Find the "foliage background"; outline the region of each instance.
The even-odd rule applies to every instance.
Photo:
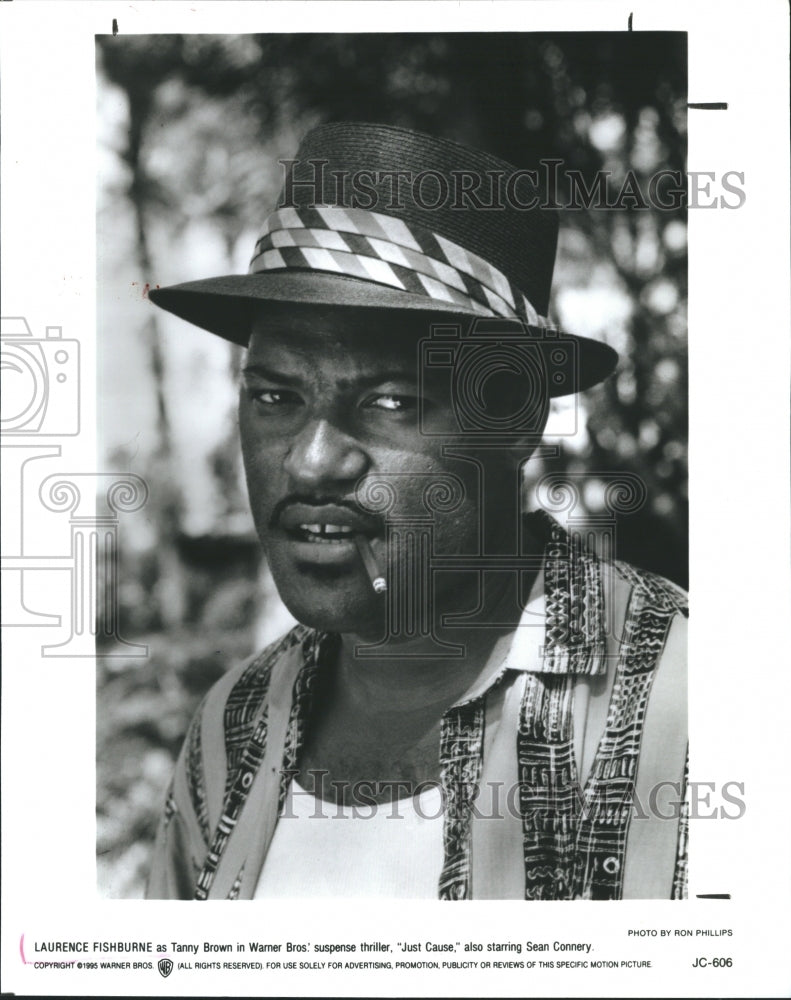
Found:
[[[550,34],[205,35],[109,36],[97,38],[98,240],[101,446],[104,468],[141,474],[152,491],[145,509],[122,522],[119,586],[122,636],[149,647],[146,659],[108,658],[98,660],[97,803],[99,885],[103,895],[141,896],[162,796],[191,714],[208,686],[233,664],[282,632],[290,624],[260,557],[244,495],[234,415],[239,350],[150,307],[145,286],[245,270],[263,220],[276,203],[282,177],[278,159],[292,156],[303,133],[317,123],[335,120],[378,121],[413,127],[481,148],[525,168],[554,156],[591,182],[597,171],[608,171],[615,194],[631,169],[645,193],[650,177],[662,169],[686,169],[686,48],[683,34],[623,33]],[[567,332],[603,338],[622,354],[617,375],[584,395],[579,404],[580,434],[556,439],[562,450],[551,470],[588,473],[582,501],[590,515],[598,513],[607,474],[626,470],[644,479],[649,500],[641,510],[618,521],[618,556],[687,585],[686,424],[686,209],[564,211],[553,291],[553,316]]]

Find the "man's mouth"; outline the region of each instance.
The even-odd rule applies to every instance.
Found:
[[[277,522],[282,530],[294,541],[326,546],[340,546],[353,544],[356,535],[363,535],[369,539],[381,534],[381,527],[376,518],[340,503],[309,504],[302,502],[289,503],[280,513]]]
[[[299,540],[320,544],[335,544],[351,540],[355,533],[351,527],[333,524],[314,523],[310,524],[299,524],[288,533]]]

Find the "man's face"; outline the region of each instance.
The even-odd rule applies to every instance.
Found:
[[[419,342],[429,334],[425,321],[411,321],[411,329],[363,311],[301,311],[255,321],[244,369],[239,411],[241,441],[252,513],[280,596],[291,613],[301,622],[323,630],[378,635],[383,632],[385,600],[373,590],[354,539],[364,536],[391,589],[406,578],[417,555],[405,545],[393,545],[388,567],[385,512],[373,513],[361,504],[360,482],[385,481],[393,491],[389,520],[421,519],[432,523],[434,555],[475,554],[481,546],[481,473],[475,463],[444,456],[443,446],[457,429],[446,372],[418,378]],[[476,574],[440,573],[435,582],[436,607],[460,612],[474,608],[477,598]],[[514,456],[502,452],[494,466],[487,466],[487,509],[491,510],[493,496],[518,489]],[[428,513],[424,500],[428,486],[451,476],[459,491],[459,502],[452,511]],[[418,419],[418,395],[422,409],[422,427]]]

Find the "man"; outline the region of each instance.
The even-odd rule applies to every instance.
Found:
[[[375,125],[337,124],[313,129],[290,164],[283,196],[255,249],[249,274],[198,281],[151,293],[156,304],[247,348],[239,410],[243,455],[254,521],[282,600],[301,624],[251,662],[229,672],[207,695],[189,729],[166,802],[147,894],[153,898],[262,898],[321,895],[550,899],[681,898],[685,892],[686,830],[683,806],[686,736],[684,596],[673,584],[624,564],[604,561],[542,512],[522,516],[523,466],[538,451],[551,397],[584,390],[612,372],[617,356],[606,345],[558,333],[545,321],[556,247],[557,216],[541,207],[529,174],[486,154],[407,130]],[[481,182],[501,201],[495,211],[482,207]]]

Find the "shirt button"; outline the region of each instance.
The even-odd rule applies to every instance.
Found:
[[[614,874],[618,872],[620,868],[620,861],[615,856],[610,856],[603,861],[603,870],[609,874]]]

